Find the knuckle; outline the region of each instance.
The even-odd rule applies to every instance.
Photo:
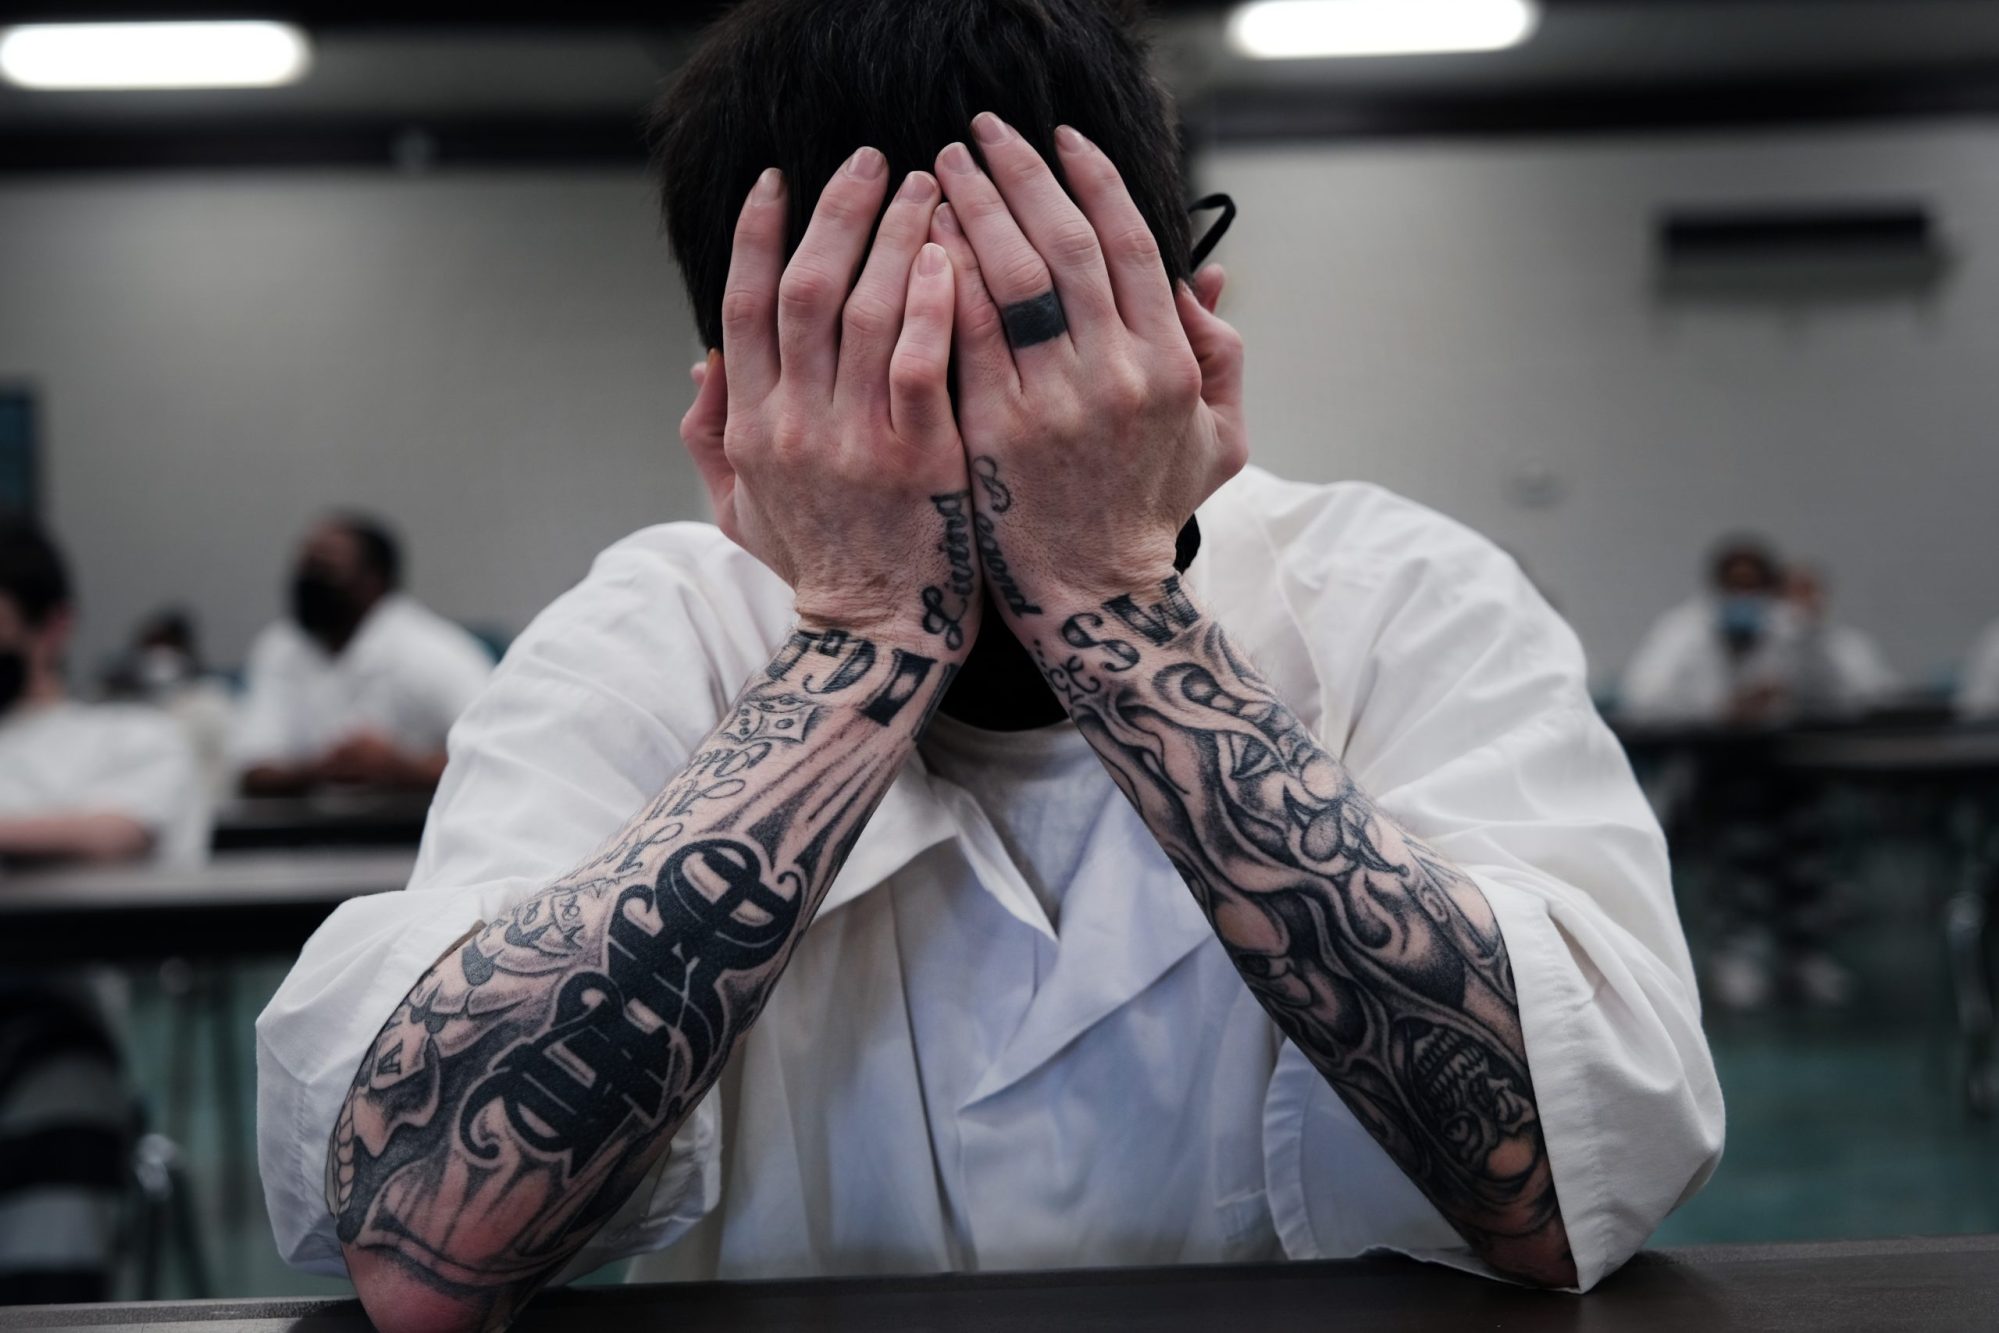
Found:
[[[1161,253],[1157,239],[1147,225],[1135,223],[1120,230],[1110,244],[1115,253],[1130,261],[1147,263],[1160,261]]]
[[[877,340],[896,329],[898,312],[892,309],[887,301],[875,294],[857,292],[846,304],[843,316],[844,333],[850,338]]]
[[[910,349],[901,349],[892,357],[889,369],[889,385],[892,393],[901,396],[913,396],[925,394],[941,383],[944,369],[943,363],[926,353]]]
[[[1085,264],[1099,257],[1099,241],[1094,229],[1083,218],[1071,218],[1057,225],[1049,234],[1049,248],[1053,257],[1064,264]]]
[[[1190,351],[1171,355],[1158,372],[1161,394],[1177,408],[1189,408],[1200,396],[1203,385],[1203,377],[1199,362]]]
[[[722,302],[721,312],[724,329],[739,331],[754,328],[762,318],[767,305],[763,295],[754,289],[742,287],[732,287],[725,291]]]
[[[830,309],[836,297],[836,291],[830,275],[808,265],[794,265],[784,274],[779,287],[779,307],[789,314],[816,316]]]
[[[1052,280],[1046,267],[1037,255],[1029,251],[1009,258],[995,275],[997,291],[1016,294],[1007,299],[1019,300],[1036,296],[1051,289]]]

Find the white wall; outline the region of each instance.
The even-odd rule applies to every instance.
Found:
[[[1268,468],[1305,479],[1372,478],[1475,525],[1515,552],[1580,630],[1599,680],[1614,677],[1653,614],[1689,591],[1709,541],[1734,528],[1764,529],[1788,550],[1829,563],[1843,613],[1878,634],[1901,670],[1921,679],[1960,656],[1978,624],[1999,615],[1999,453],[1991,432],[1999,392],[1999,126],[1953,125],[1719,137],[1307,147],[1209,153],[1202,184],[1234,193],[1243,213],[1218,255],[1232,270],[1223,311],[1246,332],[1254,454]],[[1662,306],[1652,292],[1651,217],[1658,205],[1845,198],[1916,196],[1933,201],[1959,249],[1958,267],[1934,299],[1808,311]],[[1566,495],[1545,509],[1516,503],[1512,479],[1533,468],[1550,470]]]
[[[86,611],[78,664],[94,664],[149,607],[186,597],[202,615],[213,656],[233,661],[258,625],[278,612],[280,582],[297,535],[317,510],[344,502],[383,512],[404,530],[414,590],[449,615],[516,627],[583,573],[599,548],[649,521],[705,515],[705,501],[676,441],[692,338],[683,299],[644,179],[623,172],[402,178],[379,174],[88,177],[0,185],[0,379],[26,378],[40,388],[48,509],[75,562]]]
[[[1518,553],[1582,631],[1600,676],[1613,674],[1654,612],[1687,592],[1704,546],[1720,531],[1752,525],[1833,566],[1845,612],[1882,635],[1899,666],[1918,675],[1956,658],[1978,622],[1999,614],[1993,520],[1999,460],[1985,427],[1999,401],[1999,278],[1986,252],[1999,244],[1999,127],[1956,125],[1728,137],[1231,149],[1204,156],[1202,182],[1234,192],[1244,213],[1220,253],[1233,272],[1225,309],[1251,339],[1252,429],[1260,462],[1293,477],[1375,479],[1477,525]],[[88,606],[83,662],[92,662],[149,606],[187,596],[204,616],[217,657],[232,658],[272,613],[289,543],[322,505],[347,501],[387,512],[408,534],[416,591],[453,616],[516,625],[581,575],[595,550],[641,524],[705,511],[675,438],[693,346],[678,284],[639,173],[578,172],[403,178],[369,174],[83,177],[0,185],[0,375],[40,384],[53,518],[74,553]],[[1810,313],[1660,308],[1651,292],[1649,226],[1655,205],[1878,194],[1930,197],[1960,240],[1961,264],[1936,300]],[[1517,504],[1511,479],[1526,468],[1549,468],[1565,492],[1551,508]]]

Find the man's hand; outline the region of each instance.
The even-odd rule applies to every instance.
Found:
[[[443,753],[427,754],[406,752],[389,737],[378,731],[364,729],[348,736],[326,753],[309,771],[316,782],[384,787],[400,787],[418,790],[434,786],[443,772]]]
[[[682,437],[704,480],[721,530],[792,585],[801,621],[960,656],[974,636],[978,604],[964,458],[948,389],[954,298],[953,266],[943,248],[927,243],[939,187],[928,173],[911,173],[882,214],[888,183],[887,162],[877,150],[862,147],[827,184],[796,254],[785,264],[786,182],[774,168],[764,174],[741,211],[724,303],[724,348],[697,371],[698,398],[682,423]]]
[[[972,125],[991,174],[983,173],[962,143],[946,148],[936,164],[949,205],[936,211],[931,237],[948,250],[957,272],[958,409],[979,512],[978,544],[996,602],[1014,623],[1040,605],[1068,610],[1157,586],[1172,570],[1176,535],[1196,507],[1247,460],[1241,411],[1241,338],[1209,309],[1219,291],[1219,270],[1203,271],[1207,302],[1169,283],[1156,241],[1109,158],[1066,126],[1057,133],[1062,168],[1076,196],[1073,203],[1031,144],[987,112]]]

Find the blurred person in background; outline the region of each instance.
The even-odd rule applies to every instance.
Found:
[[[1766,542],[1752,536],[1723,540],[1710,557],[1708,589],[1662,615],[1641,642],[1624,676],[1618,708],[1627,719],[1646,723],[1738,725],[1853,714],[1889,698],[1899,683],[1872,638],[1829,617],[1824,577],[1812,566],[1785,566]]]
[[[115,861],[149,858],[179,863],[198,861],[205,851],[207,803],[192,747],[172,720],[153,708],[127,704],[86,704],[71,699],[63,673],[74,620],[68,573],[59,551],[41,530],[22,520],[0,520],[0,856],[12,861],[41,860]]]
[[[233,749],[246,795],[291,795],[332,784],[428,793],[446,766],[446,734],[491,675],[492,657],[472,634],[431,611],[402,591],[402,557],[399,543],[383,522],[360,514],[337,514],[314,525],[300,546],[289,588],[290,615],[264,629],[251,646],[245,670],[245,689]]]
[[[1720,542],[1711,557],[1708,591],[1665,614],[1643,641],[1626,674],[1620,701],[1622,716],[1643,723],[1736,726],[1846,717],[1891,698],[1898,681],[1870,637],[1829,617],[1824,579],[1811,566],[1787,565],[1759,538],[1739,537]],[[1654,790],[1670,820],[1702,832],[1720,871],[1716,944],[1706,961],[1711,993],[1729,1009],[1756,1010],[1785,994],[1815,1005],[1838,1006],[1852,999],[1854,979],[1827,947],[1836,912],[1820,793],[1798,773],[1773,769],[1760,750],[1732,750],[1675,763]]]
[[[291,1261],[352,1277],[371,1315],[396,1330],[497,1326],[557,1273],[667,1246],[664,1272],[734,1277],[1324,1257],[1379,1245],[1540,1284],[1588,1287],[1625,1260],[1718,1159],[1723,1116],[1658,828],[1588,696],[1576,637],[1489,541],[1370,484],[1298,485],[1244,466],[1242,341],[1215,313],[1222,273],[1195,268],[1172,114],[1118,8],[1090,0],[753,0],[727,15],[681,74],[658,120],[668,225],[710,353],[682,430],[719,522],[652,526],[617,544],[524,634],[459,727],[410,890],[344,906],[322,927],[259,1022],[260,1155],[273,1229]]]
[[[236,710],[231,689],[204,663],[193,618],[184,608],[165,608],[145,618],[136,629],[129,651],[106,682],[110,697],[145,701],[180,721],[194,747],[211,802],[222,802],[233,790],[236,778],[230,749]]]
[[[128,704],[87,705],[69,698],[63,670],[75,612],[65,563],[50,538],[25,520],[0,520],[0,862],[37,864],[142,860],[185,863],[198,860],[206,845],[205,799],[191,745],[172,719],[151,708]],[[102,1300],[108,1297],[134,1117],[115,1042],[93,989],[82,979],[0,972],[0,1304]]]
[[[1994,622],[1975,642],[1966,661],[1956,700],[1958,713],[1968,720],[1999,720],[1999,622]]]

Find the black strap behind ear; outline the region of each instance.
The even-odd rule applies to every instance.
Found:
[[[1216,192],[1199,199],[1190,206],[1189,213],[1215,209],[1221,210],[1220,215],[1193,246],[1190,255],[1190,269],[1197,271],[1227,232],[1236,215],[1237,207],[1229,194]]]

